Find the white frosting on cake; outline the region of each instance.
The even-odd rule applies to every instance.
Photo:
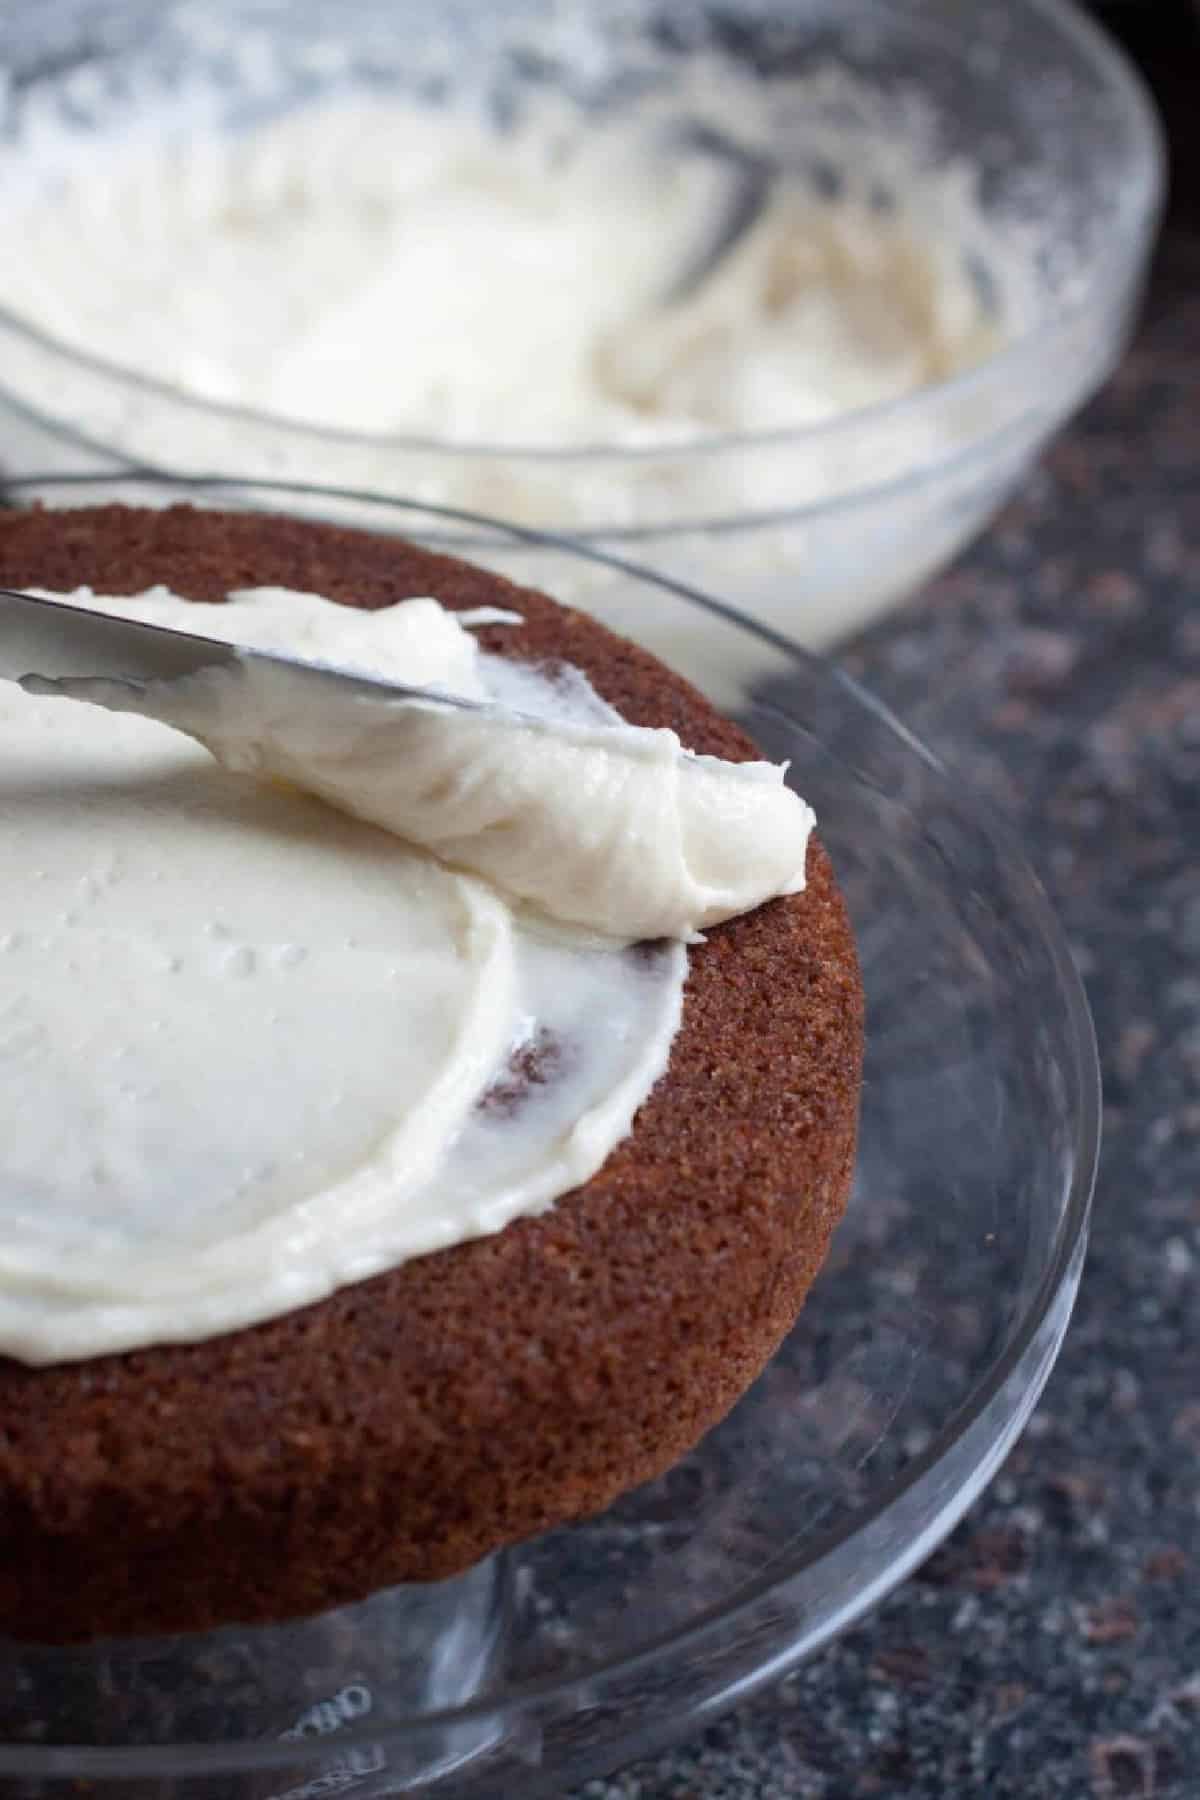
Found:
[[[501,703],[503,714],[425,704],[311,703],[312,677],[273,672],[257,687],[256,662],[150,689],[144,718],[0,690],[0,1350],[37,1363],[228,1331],[320,1299],[343,1285],[540,1210],[599,1169],[665,1067],[681,1012],[687,953],[679,942],[630,949],[628,938],[675,935],[801,884],[810,814],[770,767],[688,758],[672,735],[625,727],[579,674],[554,675],[481,654],[463,624],[426,599],[363,615],[311,595],[259,589],[202,612],[163,590],[126,600],[75,592],[69,600]],[[234,768],[288,779],[247,780],[162,721],[175,714]],[[394,828],[357,822],[301,786]],[[551,929],[516,894],[557,915]]]

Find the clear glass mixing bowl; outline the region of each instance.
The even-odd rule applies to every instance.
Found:
[[[1013,341],[973,369],[902,399],[802,429],[709,438],[671,447],[475,445],[324,430],[207,401],[138,372],[136,325],[126,367],[76,353],[26,317],[0,314],[0,460],[10,471],[138,465],[166,470],[308,478],[469,507],[635,554],[643,563],[720,592],[811,647],[835,640],[919,584],[987,523],[1052,434],[1107,376],[1127,336],[1160,208],[1164,163],[1155,118],[1137,78],[1102,32],[1067,0],[1022,0],[965,8],[956,0],[433,0],[288,0],[209,0],[201,7],[176,0],[0,0],[0,195],[56,181],[63,133],[84,156],[105,136],[135,127],[149,148],[196,128],[190,97],[203,90],[208,124],[231,132],[354,85],[439,105],[465,84],[506,117],[549,86],[583,119],[684,92],[689,70],[706,54],[753,72],[743,131],[819,192],[861,166],[869,140],[881,207],[895,178],[881,143],[937,168],[963,155],[976,168],[981,214],[1019,248],[1029,300]],[[987,245],[963,248],[981,294],[1003,286]],[[597,564],[573,578],[586,589],[607,578]],[[103,283],[106,272],[80,265],[70,279]],[[37,258],[37,233],[28,233],[19,254]]]
[[[696,591],[617,565],[593,603],[602,620],[616,594],[647,628],[641,634],[749,730],[813,803],[856,925],[868,1005],[868,1046],[856,1188],[829,1261],[784,1347],[732,1414],[664,1478],[630,1494],[605,1515],[543,1537],[442,1586],[396,1590],[324,1617],[275,1627],[61,1651],[0,1647],[0,1786],[39,1800],[82,1790],[153,1800],[314,1800],[327,1793],[548,1797],[665,1742],[795,1665],[877,1602],[935,1547],[993,1475],[1033,1409],[1066,1331],[1082,1263],[1098,1136],[1099,1087],[1090,1016],[1058,925],[1019,848],[937,760],[850,678]],[[321,512],[440,543],[449,522],[419,504],[239,483],[231,497],[276,512]],[[228,486],[85,478],[10,485],[10,502],[228,505]],[[545,541],[541,568],[548,589],[593,551]]]

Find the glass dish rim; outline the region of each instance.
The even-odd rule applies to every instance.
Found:
[[[562,445],[451,440],[412,433],[374,433],[312,423],[257,408],[213,400],[163,378],[147,375],[104,356],[76,348],[7,307],[0,306],[0,327],[23,337],[64,361],[131,393],[153,395],[208,417],[293,434],[317,451],[322,444],[411,453],[444,459],[517,459],[537,464],[644,464],[678,457],[707,456],[784,445],[829,444],[899,418],[914,418],[1016,378],[1014,372],[1062,339],[1073,340],[1088,321],[1117,314],[1153,242],[1165,197],[1167,173],[1165,133],[1145,80],[1115,38],[1071,0],[1014,0],[1052,23],[1118,99],[1137,142],[1130,173],[1112,228],[1113,255],[1094,271],[1085,295],[1054,308],[978,364],[900,397],[856,408],[823,423],[750,432],[707,433],[677,444],[621,445],[610,442]],[[851,485],[831,499],[833,504],[871,495],[879,484]],[[831,502],[796,508],[797,515],[810,516]],[[956,463],[960,450],[924,467]],[[72,427],[48,419],[47,425],[76,437]],[[973,446],[988,443],[993,432],[970,440]]]
[[[570,537],[460,508],[335,485],[253,477],[172,474],[136,467],[126,471],[0,476],[0,507],[14,494],[83,489],[160,488],[186,499],[237,492],[358,503],[405,515],[433,515],[502,532],[517,541],[560,550],[665,591],[769,645],[826,683],[880,725],[927,768],[1023,878],[1028,923],[1035,928],[1055,974],[1073,1059],[1075,1125],[1071,1180],[1054,1246],[1023,1315],[983,1375],[901,1474],[890,1478],[851,1519],[808,1538],[804,1556],[778,1563],[738,1588],[732,1600],[705,1608],[676,1629],[650,1637],[635,1649],[562,1676],[541,1676],[449,1708],[435,1709],[383,1728],[363,1723],[338,1732],[336,1740],[187,1742],[132,1746],[0,1743],[0,1775],[93,1776],[102,1780],[168,1772],[182,1776],[302,1767],[362,1745],[399,1745],[434,1730],[479,1724],[500,1711],[518,1715],[549,1699],[635,1673],[663,1655],[695,1651],[718,1632],[738,1625],[770,1594],[833,1557],[856,1537],[878,1526],[893,1507],[930,1478],[984,1413],[1026,1359],[1084,1249],[1100,1147],[1101,1078],[1095,1031],[1084,988],[1056,914],[1013,829],[872,693],[830,659],[797,647],[785,635],[691,585]]]

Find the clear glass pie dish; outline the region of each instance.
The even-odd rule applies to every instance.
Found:
[[[35,9],[7,0],[0,63],[0,194],[54,193],[67,156],[90,168],[113,133],[130,129],[157,152],[199,126],[232,134],[350,87],[441,104],[466,81],[498,112],[514,113],[549,88],[585,134],[592,120],[666,100],[690,113],[689,75],[706,55],[751,73],[736,130],[817,193],[868,174],[881,209],[895,205],[906,166],[968,169],[982,230],[955,250],[983,298],[1001,293],[1019,267],[1024,301],[1002,311],[997,349],[950,378],[806,426],[773,408],[774,429],[706,432],[679,442],[524,441],[510,429],[475,443],[430,433],[322,428],[151,374],[146,347],[154,317],[128,318],[122,355],[92,353],[47,323],[55,280],[103,291],[120,259],[137,255],[136,241],[105,243],[108,260],[75,243],[66,268],[44,267],[36,216],[20,233],[22,257],[41,284],[41,305],[0,306],[0,459],[9,470],[145,467],[324,481],[467,507],[622,550],[646,564],[719,592],[813,648],[843,636],[927,579],[990,520],[1053,434],[1107,377],[1125,343],[1157,224],[1164,166],[1156,118],[1136,76],[1096,25],[1067,0],[1017,0],[965,10],[941,0],[524,0],[476,6],[430,0],[210,1],[206,6],[141,0],[61,0]]]
[[[560,1796],[569,1785],[664,1743],[798,1663],[871,1607],[935,1548],[992,1476],[1028,1418],[1063,1341],[1081,1269],[1099,1132],[1099,1087],[1090,1017],[1063,939],[1039,885],[1006,832],[886,710],[845,676],[712,597],[614,562],[590,606],[657,650],[751,732],[814,805],[856,927],[868,1004],[868,1047],[856,1189],[825,1269],[783,1349],[729,1417],[665,1477],[628,1495],[606,1514],[525,1544],[447,1584],[382,1592],[361,1605],[286,1625],[60,1650],[0,1646],[0,1784],[36,1797],[72,1793],[305,1800],[329,1793]],[[81,476],[6,483],[7,503],[235,506],[329,516],[439,545],[452,525],[520,539],[551,594],[562,572],[600,553],[488,520],[447,519],[423,504],[285,484]]]

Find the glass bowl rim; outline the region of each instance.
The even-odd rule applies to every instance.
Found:
[[[153,395],[209,418],[290,433],[317,452],[322,444],[420,454],[438,459],[509,459],[535,464],[636,465],[682,457],[701,457],[779,446],[827,445],[897,419],[908,420],[1017,380],[1016,371],[1060,342],[1072,342],[1089,322],[1119,308],[1135,283],[1155,237],[1166,191],[1167,159],[1164,130],[1144,79],[1115,38],[1071,0],[1012,0],[1051,23],[1118,101],[1136,143],[1111,229],[1112,258],[1098,259],[1083,296],[1054,307],[979,363],[893,399],[858,407],[816,425],[779,427],[753,432],[709,432],[678,443],[622,445],[606,440],[591,444],[535,444],[454,440],[411,433],[376,433],[325,425],[199,395],[171,380],[142,373],[110,358],[76,348],[7,307],[0,306],[0,326],[36,344],[69,365],[101,377],[129,393]],[[850,485],[827,501],[795,509],[808,517],[827,506],[872,495],[879,484]],[[958,462],[961,445],[923,468]],[[81,443],[88,442],[69,425],[46,420]],[[986,444],[994,434],[985,432],[969,441],[974,445]],[[95,446],[118,456],[120,447]]]
[[[0,1743],[0,1775],[92,1775],[101,1780],[169,1771],[180,1776],[301,1767],[366,1744],[387,1748],[435,1730],[481,1723],[498,1712],[520,1713],[573,1690],[590,1692],[604,1680],[635,1673],[664,1653],[683,1654],[749,1617],[760,1602],[882,1522],[892,1508],[932,1476],[1022,1365],[1084,1250],[1100,1145],[1101,1079],[1095,1032],[1086,995],[1058,919],[1012,828],[874,695],[832,660],[794,645],[785,635],[690,585],[570,537],[460,508],[335,485],[253,477],[170,474],[134,467],[118,473],[93,471],[0,477],[0,507],[9,495],[39,497],[53,490],[152,488],[179,493],[180,501],[236,492],[364,504],[403,515],[432,515],[501,532],[518,542],[555,549],[663,590],[765,643],[827,684],[891,735],[938,779],[958,807],[1002,850],[1006,867],[1022,876],[1027,916],[1054,970],[1072,1053],[1074,1130],[1071,1184],[1053,1247],[1026,1309],[987,1369],[902,1473],[890,1478],[851,1519],[809,1538],[805,1554],[776,1564],[738,1588],[730,1601],[704,1608],[680,1627],[651,1637],[631,1650],[561,1676],[548,1675],[384,1727],[354,1724],[331,1740],[187,1742],[132,1746]]]

